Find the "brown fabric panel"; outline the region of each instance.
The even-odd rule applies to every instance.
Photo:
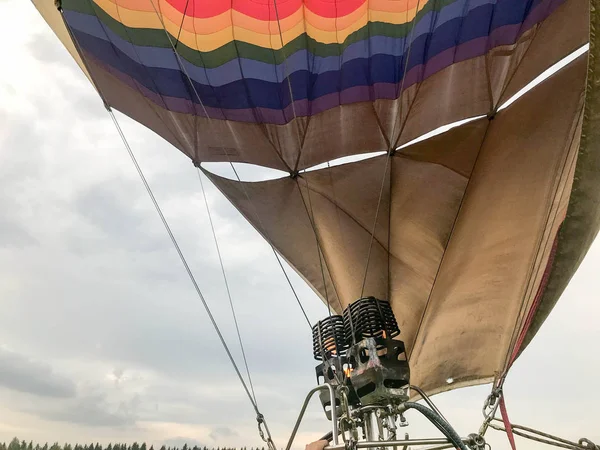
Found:
[[[325,196],[317,192],[312,191],[312,183],[310,183],[312,209],[314,213],[316,229],[320,239],[329,270],[332,276],[343,307],[360,297],[366,266],[367,255],[369,251],[371,233],[351,216],[352,212],[337,207],[330,199],[329,195]],[[365,293],[383,298],[387,297],[387,250],[382,246],[387,244],[387,234],[383,241],[374,241],[372,246],[365,288]],[[368,178],[379,178],[379,182],[363,186],[365,191],[371,191],[369,197],[373,198],[378,196],[381,179],[384,159],[378,159],[379,164],[369,166],[372,175],[366,175],[367,169],[360,171]],[[308,202],[308,193],[306,189],[306,184],[303,179],[300,184],[303,188],[303,195]],[[387,217],[380,217],[380,222],[387,222]],[[372,223],[367,229],[372,229]],[[373,214],[371,222],[375,219]]]
[[[484,137],[489,121],[480,119],[452,129],[447,132],[442,134],[398,150],[396,155],[420,161],[430,162],[444,166],[454,171],[463,176],[468,178],[470,175],[476,160],[480,145]]]
[[[543,22],[521,36],[515,45],[498,47],[490,50],[487,55],[457,63],[426,79],[421,85],[400,137],[392,136],[392,141],[398,140],[399,146],[439,127],[467,118],[490,113],[495,105],[500,105],[550,66],[585,43],[588,38],[588,5],[586,0],[568,0]]]
[[[271,242],[284,258],[324,301],[326,289],[332,307],[337,308],[338,302],[330,275],[325,266],[326,285],[324,285],[315,235],[303,202],[298,185],[291,177],[261,182],[239,182],[223,178],[204,170],[203,171],[215,185],[267,241]]]
[[[304,168],[309,167],[347,155],[387,150],[389,148],[380,126],[376,112],[371,102],[363,102],[341,106],[322,113],[315,117],[310,119],[303,143],[299,167]]]
[[[448,67],[427,79],[420,85],[419,90],[408,114],[405,125],[396,129],[397,136],[391,136],[390,140],[398,145],[402,145],[415,139],[428,132],[444,125],[468,118],[487,114],[491,109],[486,72],[485,55],[457,63]]]
[[[289,169],[290,174],[293,171],[298,159],[299,151],[302,147],[304,140],[304,136],[306,132],[310,119],[306,117],[300,117],[285,125],[279,125],[265,124],[264,129],[267,137],[273,144],[277,150],[282,156],[282,158]]]
[[[571,196],[566,217],[559,234],[556,255],[547,286],[524,342],[523,348],[530,342],[546,319],[584,258],[597,235],[600,228],[600,155],[599,147],[600,137],[600,92],[597,81],[600,64],[600,51],[598,29],[600,29],[600,5],[598,0],[593,0],[591,4],[592,10],[590,17],[590,46],[586,97],[580,145],[575,172]]]
[[[139,91],[126,85],[96,64],[92,58],[86,57],[86,62],[94,74],[95,81],[111,106],[154,131],[193,160],[207,162],[248,161],[255,164],[282,170],[287,170],[272,144],[268,140],[258,125],[217,120],[210,120],[189,114],[171,112],[144,97]]]
[[[346,164],[323,170],[307,172],[301,176],[312,192],[313,203],[318,231],[327,247],[326,252],[331,262],[330,269],[335,280],[344,306],[360,297],[364,279],[365,283],[365,294],[388,298],[387,254],[389,213],[390,174],[391,164],[384,155],[363,161],[356,164]],[[375,216],[377,222],[372,247],[370,245]],[[367,258],[369,262],[366,280]],[[368,258],[370,246],[372,252]],[[380,194],[381,201],[378,209]]]
[[[345,164],[332,167],[328,169],[312,171],[302,174],[301,178],[307,182],[311,190],[324,196],[337,205],[342,214],[350,214],[360,227],[370,234],[373,229],[374,220],[377,214],[378,219],[375,231],[375,239],[387,248],[388,234],[389,198],[389,179],[391,164],[387,161],[387,157],[383,155],[353,164]],[[377,209],[380,193],[382,197],[378,215]],[[362,259],[367,259],[366,251]]]
[[[535,264],[531,280],[525,293],[525,297],[509,347],[511,355],[523,328],[528,315],[538,294],[542,281],[548,265],[551,252],[558,232],[566,213],[570,196],[580,141],[583,112],[581,108],[578,119],[573,125],[573,128],[567,138],[572,140],[563,160],[559,162],[559,169],[555,183],[551,191],[554,195],[547,220],[547,226],[539,244],[539,255],[534,262]],[[503,368],[506,369],[509,363],[508,358],[504,363]]]
[[[488,378],[501,371],[513,337],[513,331],[521,315],[523,302],[531,299],[526,289],[531,277],[545,265],[544,258],[536,258],[540,244],[544,248],[542,239],[550,226],[547,221],[561,191],[556,181],[563,172],[565,159],[574,148],[573,143],[582,106],[586,61],[581,59],[561,71],[498,114],[489,127],[448,246],[411,354],[413,381],[428,391],[438,389],[449,376],[460,382],[476,378]],[[564,176],[562,184],[569,180]]]
[[[389,141],[393,136],[397,137],[402,131],[412,107],[414,101],[420,89],[420,84],[413,84],[404,90],[403,94],[397,99],[393,100],[381,99],[372,103],[382,128],[389,148],[393,147],[393,142]]]
[[[500,99],[495,95],[495,106],[499,107],[545,70],[589,41],[589,0],[570,0],[563,3],[555,12],[536,28],[535,36],[527,50],[516,71],[511,70],[512,77],[504,83],[506,87]]]
[[[523,60],[533,42],[538,40],[537,32],[540,25],[537,25],[521,35],[515,44],[502,46],[492,49],[487,56],[487,63],[489,75],[489,80],[491,100],[491,106],[497,107],[499,99],[506,88],[506,86]],[[546,60],[548,51],[542,50],[542,54],[538,51],[537,57],[544,60],[535,65],[536,75],[542,72],[546,67],[542,66]],[[558,10],[554,14],[561,16]],[[535,53],[535,48],[531,50]],[[556,33],[556,29],[552,30]],[[548,44],[543,43],[544,46]]]
[[[466,178],[443,166],[436,164],[396,157],[393,160],[393,171],[391,217],[391,239],[390,282],[391,290],[389,298],[401,331],[401,338],[410,350],[413,341],[439,266],[441,258],[467,184]],[[448,133],[442,136],[446,139],[438,141],[440,151],[444,146],[452,147],[455,133]],[[475,148],[479,148],[480,142],[474,141]]]

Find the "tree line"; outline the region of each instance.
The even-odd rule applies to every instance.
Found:
[[[146,443],[139,444],[136,442],[130,445],[121,443],[109,444],[105,447],[98,443],[92,444],[77,444],[73,445],[66,443],[63,446],[58,443],[54,443],[50,445],[46,442],[44,445],[29,443],[24,440],[20,440],[15,437],[9,444],[0,442],[0,450],[155,450],[153,445],[147,447]],[[182,447],[162,446],[156,450],[238,450],[237,448],[222,447],[212,448],[195,446],[189,446],[185,443]],[[265,450],[265,448],[253,447],[249,450]],[[240,450],[248,450],[246,446],[239,449]]]

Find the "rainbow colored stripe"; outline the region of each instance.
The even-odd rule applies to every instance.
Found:
[[[483,55],[492,48],[515,43],[520,36],[549,15],[565,0],[230,0],[62,0],[65,19],[85,55],[157,104],[169,110],[222,119],[279,124],[287,123],[296,116],[309,116],[343,104],[397,98],[402,90],[457,62]],[[174,53],[172,43],[176,45],[179,60]]]

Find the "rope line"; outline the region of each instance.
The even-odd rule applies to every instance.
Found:
[[[227,156],[229,163],[242,189],[246,198],[250,204],[259,223],[260,228],[264,231],[264,235],[267,242],[270,246],[285,277],[290,287],[298,305],[300,308],[310,329],[312,329],[311,323],[296,291],[286,271],[285,270],[280,257],[270,239],[266,235],[266,230],[255,205],[248,193],[244,182],[242,182],[238,173],[228,155]]]
[[[532,428],[514,424],[510,424],[511,427],[515,435],[541,443],[571,450],[600,450],[600,447],[584,437],[577,442],[570,441]],[[498,431],[507,432],[506,428],[492,423],[489,427]],[[497,417],[492,420],[502,422]]]
[[[155,6],[153,0],[151,2],[156,13],[161,23],[178,61],[179,66],[187,78],[196,98],[197,98],[208,121],[211,127],[215,130],[212,117],[208,113],[205,106],[186,69],[182,62],[179,54],[173,43],[162,18]],[[290,280],[281,263],[279,256],[270,240],[266,238],[267,241],[271,247],[290,287],[307,321],[310,328],[311,326],[310,321]],[[237,178],[238,182],[240,182],[247,198],[255,211],[256,216],[260,223],[262,228],[264,228],[253,202],[250,198],[245,187],[240,178],[227,151],[224,152]],[[215,136],[219,136],[219,133],[215,132]]]
[[[145,188],[165,228],[197,293],[207,313],[212,324],[231,363],[234,368],[239,379],[243,386],[245,391],[257,414],[260,414],[258,408],[246,383],[237,365],[221,332],[194,276],[166,219],[138,162],[128,142],[112,109],[108,108],[107,109],[116,128]]]
[[[113,111],[92,74],[81,47],[65,17],[59,1],[57,8],[82,60],[103,103],[108,112],[148,194],[175,248],[195,290],[202,303],[224,349],[255,411],[258,424],[258,431],[261,437],[268,445],[270,449],[275,450],[276,448],[269,429],[263,415],[259,410],[254,397],[244,379],[218,326],[181,249],[159,205],[145,176]],[[152,0],[153,8],[163,24],[163,28],[176,55],[180,66],[185,72],[192,88],[198,97],[206,114],[207,112],[187,72],[167,31],[161,16],[156,9]],[[262,427],[263,425],[267,435],[266,439]]]
[[[256,404],[258,404],[256,398],[255,392],[252,381],[245,351],[234,307],[230,289],[225,270],[221,252],[214,225],[202,179],[199,169],[197,169],[198,180],[199,180],[204,201],[213,237],[215,244],[224,281],[229,302],[233,318],[244,363],[252,395]]]
[[[215,130],[214,124],[192,80],[170,35],[166,28],[162,14],[157,10],[153,0],[151,0],[151,3],[155,12],[161,23],[166,36],[176,57],[180,69],[185,75],[192,90],[199,102],[211,127]],[[236,371],[256,412],[256,419],[258,423],[258,429],[260,436],[267,444],[270,449],[275,450],[275,446],[270,431],[262,413],[260,413],[257,403],[253,399],[243,378],[228,348],[225,348],[232,362],[235,366]],[[262,428],[263,424],[267,435],[266,439],[265,437]],[[220,134],[216,132],[214,133],[220,141]],[[225,153],[229,159],[228,151],[225,151]]]
[[[290,77],[287,68],[287,58],[278,9],[277,4],[277,0],[273,0],[274,9],[280,38],[281,50],[284,56],[283,62],[284,68],[284,76],[287,82],[294,119],[294,123],[297,135],[298,143],[298,154],[294,170],[297,171],[301,156],[302,150],[302,139],[300,132],[298,120]],[[309,182],[308,179],[304,179],[306,183],[307,188],[309,208],[307,209],[297,177],[294,177],[301,197],[308,215],[315,235],[317,250],[325,295],[325,300],[328,306],[329,316],[331,316],[331,305],[328,297],[327,282],[323,265],[324,261],[328,273],[331,275],[329,268],[325,260],[325,256],[319,239],[314,220],[314,213],[311,199]],[[332,279],[332,283],[336,296],[341,308],[341,302]]]
[[[393,148],[389,148],[387,153],[386,162],[382,176],[380,191],[372,229],[368,251],[366,260],[365,269],[361,290],[360,297],[363,297],[366,284],[374,239],[374,235],[376,230],[383,193],[385,185],[386,176],[389,164],[393,156],[395,149]],[[415,15],[412,20],[411,32],[409,38],[404,70],[402,76],[402,81],[400,86],[399,95],[401,99],[402,93],[403,95],[404,84],[406,77],[406,72],[410,58],[416,21],[418,15]],[[398,121],[395,121],[394,124],[391,137],[393,138]],[[416,11],[419,11],[420,0],[417,0]],[[400,99],[400,115],[401,115],[403,103]],[[388,260],[389,258],[389,246],[388,248]],[[389,229],[387,233],[391,233]]]

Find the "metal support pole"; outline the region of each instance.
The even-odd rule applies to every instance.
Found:
[[[310,391],[306,397],[295,425],[285,450],[290,450],[299,427],[305,413],[307,407],[311,399],[315,393],[320,391],[329,390],[330,397],[331,411],[332,419],[331,417],[332,427],[332,439],[334,447],[342,449],[346,447],[343,444],[340,448],[338,438],[339,434],[338,429],[338,421],[336,409],[336,404],[335,393],[333,387],[327,383],[316,387]]]
[[[364,442],[358,442],[355,444],[355,448],[360,449],[370,449],[384,446],[385,447],[402,446],[411,445],[415,446],[420,445],[441,445],[448,444],[449,446],[453,446],[448,439],[442,438],[433,438],[431,439],[412,439],[392,441]],[[342,444],[327,446],[323,450],[345,450],[345,444]],[[470,439],[466,438],[462,438],[463,443],[469,443]]]

